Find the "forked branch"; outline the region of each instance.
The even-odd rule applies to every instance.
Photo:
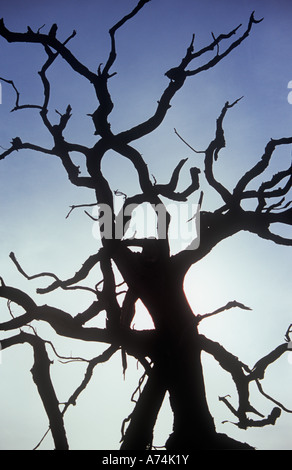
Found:
[[[281,414],[281,409],[290,413],[290,411],[279,402],[268,395],[264,393],[260,382],[264,377],[265,372],[268,366],[274,362],[284,353],[289,350],[287,342],[279,346],[257,362],[253,368],[250,368],[245,364],[239,361],[237,357],[226,351],[224,347],[218,343],[214,342],[200,334],[202,349],[213,356],[217,360],[221,367],[231,374],[237,389],[238,397],[238,408],[234,407],[226,397],[218,397],[238,419],[238,423],[233,423],[243,430],[249,427],[262,427],[268,425],[274,425],[276,421]],[[252,381],[255,381],[261,394],[277,405],[266,418],[250,404],[249,393],[249,387]],[[259,420],[250,419],[246,414],[251,412],[263,418]],[[288,329],[286,335],[291,331]]]
[[[51,363],[47,354],[44,341],[37,336],[22,332],[15,336],[1,341],[1,346],[3,350],[16,344],[27,343],[32,346],[34,353],[34,364],[31,370],[32,375],[42,401],[49,420],[49,424],[54,441],[56,450],[69,450],[62,414],[59,409],[59,403],[50,376],[50,367]]]
[[[55,280],[52,284],[45,288],[38,288],[37,291],[38,293],[43,294],[48,293],[58,288],[67,289],[82,289],[90,291],[97,295],[99,293],[95,290],[86,287],[80,286],[71,286],[85,279],[96,264],[100,262],[102,255],[102,250],[95,254],[90,256],[84,263],[81,268],[77,271],[73,277],[68,279],[64,281],[60,280],[54,273],[46,272],[39,273],[34,275],[29,275],[24,271],[13,252],[10,253],[10,257],[17,269],[26,279],[31,280],[36,279],[42,277],[51,277]]]

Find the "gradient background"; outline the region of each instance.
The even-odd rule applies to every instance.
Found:
[[[196,50],[212,41],[211,31],[216,35],[228,32],[242,22],[244,29],[253,10],[256,18],[265,17],[264,22],[255,25],[249,38],[214,69],[189,79],[174,99],[166,119],[159,129],[134,144],[141,153],[158,182],[167,182],[180,158],[189,158],[181,176],[181,189],[189,183],[188,167],[202,165],[202,156],[192,153],[174,134],[175,127],[195,149],[204,150],[214,136],[215,122],[225,102],[244,96],[238,105],[229,111],[225,120],[226,149],[221,153],[215,168],[217,178],[231,189],[246,170],[259,160],[269,139],[291,136],[292,108],[288,101],[288,83],[292,78],[291,22],[292,6],[289,0],[203,0],[152,0],[138,15],[117,32],[118,57],[112,70],[118,74],[110,80],[110,90],[115,107],[111,116],[112,130],[118,132],[139,123],[153,114],[157,101],[168,82],[163,73],[180,62],[194,32]],[[95,202],[91,191],[72,186],[58,159],[28,151],[20,151],[0,161],[0,273],[6,284],[25,290],[39,303],[60,307],[74,315],[86,308],[93,300],[89,293],[58,292],[42,297],[35,293],[36,287],[48,285],[49,280],[26,281],[16,270],[8,254],[13,251],[28,274],[51,270],[63,280],[77,271],[87,257],[98,249],[98,242],[93,236],[93,222],[79,209],[66,219],[70,204]],[[252,368],[258,359],[282,343],[287,328],[292,321],[291,296],[291,249],[262,240],[248,233],[242,233],[217,245],[210,255],[190,270],[185,281],[186,294],[195,313],[210,312],[234,299],[251,307],[252,311],[231,310],[201,323],[201,331],[222,344]],[[108,30],[137,4],[132,0],[41,1],[1,0],[0,14],[9,30],[25,32],[28,24],[34,31],[44,24],[46,32],[54,22],[58,24],[58,38],[65,40],[75,28],[78,34],[69,44],[70,50],[92,70],[106,62],[110,45]],[[121,421],[132,411],[131,395],[143,371],[130,359],[125,381],[122,375],[120,354],[116,353],[109,363],[97,367],[91,383],[79,399],[76,407],[70,407],[65,416],[70,449],[119,449]],[[47,419],[30,374],[33,359],[30,345],[21,345],[4,351],[1,356],[0,421],[0,449],[33,449],[47,429]],[[219,369],[213,359],[203,355],[208,399],[218,430],[262,449],[292,449],[292,416],[283,412],[275,427],[240,431],[232,423],[220,424],[224,420],[236,421],[217,396],[229,394],[236,405],[236,393],[229,375]],[[65,132],[66,140],[91,146],[95,143],[93,124],[87,114],[97,109],[93,91],[82,77],[76,76],[60,58],[48,72],[52,88],[49,118],[59,121],[55,109],[63,113],[70,102],[74,113]],[[10,44],[0,39],[0,76],[13,80],[21,93],[20,104],[42,104],[43,92],[38,72],[47,57],[40,45]],[[0,146],[8,148],[13,137],[19,136],[22,140],[49,147],[53,144],[36,111],[26,110],[10,113],[15,103],[15,93],[9,85],[2,83],[2,103],[0,107]],[[287,354],[268,368],[263,386],[265,391],[291,409],[292,361]],[[113,188],[131,195],[138,190],[137,175],[128,161],[110,152],[104,157],[103,168]],[[60,402],[65,402],[83,379],[86,363],[59,364],[48,345],[48,351],[53,361],[52,376]],[[95,357],[108,346],[99,344],[85,344],[56,337],[49,327],[38,323],[34,325],[42,337],[53,341],[60,356]],[[154,443],[161,446],[171,431],[172,422],[166,401],[160,415]],[[268,175],[287,168],[291,161],[291,148],[287,147],[275,153]],[[255,391],[255,399],[252,403],[262,412],[268,414],[274,406]],[[151,322],[141,305],[135,322],[136,328],[151,328]],[[221,202],[211,189],[204,199],[204,209],[215,209]],[[6,302],[0,301],[1,321],[9,319]],[[48,434],[40,449],[52,449],[52,440]],[[103,326],[105,318],[98,318],[91,325]],[[92,282],[101,279],[98,269],[93,273]],[[73,160],[84,168],[84,163],[77,154]],[[191,202],[196,203],[199,196],[195,194]],[[14,315],[20,313],[13,305]]]

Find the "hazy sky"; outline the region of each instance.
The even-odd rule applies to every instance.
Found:
[[[269,139],[291,136],[292,108],[288,101],[288,84],[292,77],[291,25],[292,7],[290,0],[151,0],[141,12],[117,33],[117,60],[113,68],[117,74],[110,80],[110,90],[115,106],[111,117],[112,129],[117,132],[143,121],[153,114],[158,100],[168,81],[164,74],[170,68],[178,65],[195,32],[195,49],[209,44],[213,35],[228,32],[240,24],[245,28],[252,10],[257,19],[264,17],[264,21],[254,27],[249,38],[214,69],[189,79],[175,98],[165,121],[159,130],[135,143],[158,182],[166,182],[180,158],[189,158],[180,185],[188,184],[188,167],[202,165],[201,156],[193,153],[175,136],[174,127],[197,150],[205,149],[214,135],[216,120],[225,102],[245,96],[227,115],[225,122],[226,147],[217,162],[216,175],[231,189],[242,173],[259,160]],[[62,279],[71,276],[98,247],[92,221],[80,210],[65,218],[71,204],[94,202],[94,195],[88,190],[72,187],[58,159],[22,150],[0,162],[0,273],[6,284],[21,288],[33,295],[38,303],[54,305],[75,314],[85,309],[93,299],[87,294],[58,292],[40,298],[34,293],[41,281],[26,282],[8,259],[12,250],[28,273],[53,271]],[[186,278],[185,290],[195,313],[210,312],[234,299],[251,307],[252,311],[229,311],[202,323],[201,331],[218,341],[250,366],[282,342],[287,328],[292,321],[291,288],[291,249],[242,233],[222,243],[205,259],[191,269]],[[28,25],[35,31],[43,25],[46,32],[54,22],[58,24],[58,37],[64,41],[75,29],[78,35],[68,44],[71,51],[87,66],[94,71],[107,60],[110,45],[108,29],[137,4],[134,0],[39,1],[1,0],[1,14],[8,29],[24,32]],[[133,409],[130,397],[143,371],[137,370],[135,361],[131,361],[124,381],[118,352],[109,363],[96,369],[92,383],[78,401],[77,406],[68,410],[65,421],[70,449],[101,449],[118,448],[121,422]],[[2,352],[0,404],[0,449],[32,449],[47,429],[47,420],[31,378],[32,355],[29,346],[18,346]],[[73,115],[66,131],[67,140],[91,146],[95,141],[93,125],[87,114],[96,110],[93,91],[84,79],[77,76],[59,58],[49,72],[52,89],[50,119],[59,120],[55,109],[62,113],[71,103]],[[236,404],[236,395],[230,378],[216,367],[212,359],[204,356],[209,402],[219,430],[263,449],[291,449],[292,415],[283,413],[276,426],[258,430],[240,431],[232,424],[220,422],[234,419],[217,396],[230,394]],[[47,57],[40,45],[10,44],[0,40],[0,76],[14,81],[21,94],[21,104],[42,104],[43,92],[38,72]],[[9,85],[2,83],[2,103],[0,107],[0,146],[8,148],[13,137],[19,136],[22,140],[49,147],[51,140],[34,109],[9,113],[15,102],[15,94]],[[292,364],[288,354],[266,372],[265,391],[291,408]],[[110,152],[104,159],[103,168],[113,188],[132,195],[138,188],[136,175],[129,162]],[[59,400],[64,402],[83,379],[85,364],[59,365],[56,360],[52,369]],[[37,323],[37,331],[45,338],[54,339],[59,354],[93,357],[105,349],[104,345],[81,345],[55,337],[49,328]],[[160,419],[156,445],[162,445],[172,428],[166,404]],[[288,147],[274,155],[271,173],[289,167],[292,149]],[[256,406],[268,415],[274,404],[256,395]],[[205,199],[206,209],[217,207],[218,200],[210,190]],[[150,321],[141,317],[136,320],[136,327],[151,327]],[[0,301],[2,322],[9,317],[5,302]],[[40,448],[52,448],[51,438],[47,437]],[[83,168],[83,163],[76,154],[76,161]]]

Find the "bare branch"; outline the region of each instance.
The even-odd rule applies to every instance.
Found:
[[[38,105],[33,105],[29,104],[25,105],[19,105],[20,95],[20,94],[13,81],[11,80],[6,79],[2,77],[0,77],[0,81],[1,80],[11,85],[13,88],[16,94],[16,100],[14,108],[11,110],[12,112],[17,110],[24,109],[42,109],[42,107]]]
[[[79,176],[80,171],[78,166],[74,165],[69,155],[69,151],[84,151],[84,147],[80,146],[75,146],[75,144],[68,144],[63,141],[62,144],[63,149],[57,148],[49,149],[33,144],[27,142],[23,143],[19,137],[14,137],[11,143],[13,145],[7,150],[0,155],[0,161],[15,151],[23,149],[27,149],[31,150],[48,155],[54,156],[58,156],[61,160],[63,165],[72,184],[81,187],[94,188],[94,183],[90,177],[83,177]]]
[[[100,265],[103,275],[103,281],[102,297],[105,302],[105,309],[107,313],[107,327],[115,329],[119,326],[120,322],[121,313],[121,309],[117,300],[116,291],[116,287],[115,278],[112,266],[111,259],[105,256],[101,258]]]
[[[234,414],[239,418],[239,421],[244,423],[246,420],[246,413],[250,410],[249,393],[248,386],[250,385],[245,372],[248,368],[246,365],[239,361],[237,357],[225,350],[223,346],[218,343],[211,340],[202,335],[199,335],[201,343],[202,350],[212,355],[218,362],[222,368],[230,373],[236,386],[238,394],[238,408]]]
[[[280,417],[281,413],[281,409],[278,407],[274,407],[269,415],[265,418],[261,420],[255,420],[248,418],[247,417],[245,423],[240,422],[237,424],[239,428],[243,429],[247,429],[249,427],[263,427],[267,425],[275,425],[277,419]]]
[[[0,35],[10,43],[17,42],[22,42],[40,44],[44,46],[49,46],[61,55],[66,62],[77,72],[91,82],[96,82],[96,75],[93,73],[79,61],[76,58],[61,42],[57,40],[55,36],[48,34],[35,33],[30,29],[27,33],[22,33],[12,32],[8,30],[4,24],[3,18],[0,21]]]
[[[290,144],[292,143],[292,137],[288,137],[290,138],[271,139],[267,145],[266,144],[265,150],[260,160],[253,168],[246,172],[244,176],[240,179],[235,188],[233,193],[236,198],[241,199],[243,196],[243,192],[246,187],[251,181],[264,172],[267,168],[269,164],[273,154],[275,150],[278,146]]]
[[[126,15],[113,26],[109,31],[109,32],[111,39],[111,49],[108,60],[104,68],[102,73],[108,76],[109,71],[115,61],[116,57],[116,50],[115,35],[118,29],[122,27],[125,23],[135,16],[144,6],[144,5],[150,1],[151,0],[139,0],[139,1],[137,5],[130,13]]]
[[[123,141],[128,143],[132,141],[140,138],[155,130],[162,122],[171,106],[170,103],[175,94],[180,90],[188,76],[192,76],[209,69],[213,67],[228,55],[248,37],[253,24],[261,22],[263,20],[255,20],[254,13],[252,13],[246,30],[241,37],[232,43],[222,54],[218,54],[206,64],[191,71],[186,71],[185,69],[190,62],[200,56],[214,49],[223,39],[228,39],[235,34],[241,25],[240,25],[227,34],[222,34],[208,46],[193,54],[194,34],[191,43],[184,58],[182,60],[179,66],[173,68],[166,72],[166,76],[171,80],[168,86],[162,94],[155,112],[149,119],[129,130],[120,133],[119,136]]]
[[[291,331],[292,333],[292,324],[290,324],[285,334],[285,341],[289,342],[291,341],[290,336]]]
[[[268,240],[272,241],[277,244],[279,245],[288,246],[292,246],[292,239],[286,238],[279,235],[271,232],[268,228],[264,228],[260,230],[255,232],[258,235],[262,238]]]
[[[31,370],[32,375],[47,414],[55,445],[56,450],[68,450],[68,444],[66,436],[62,414],[59,409],[59,405],[50,375],[50,365],[51,363],[48,357],[43,340],[36,336],[22,332],[18,335],[1,341],[2,350],[13,345],[26,342],[32,346],[34,351],[34,364]]]
[[[265,392],[264,392],[261,382],[260,384],[260,380],[256,379],[255,381],[257,385],[258,389],[263,396],[274,403],[284,411],[288,413],[292,413],[292,410],[291,410],[287,408],[281,403],[273,398]]]
[[[90,207],[98,206],[97,205],[97,203],[94,203],[90,204],[82,204],[74,205],[70,206],[70,210],[68,214],[67,213],[66,218],[68,218],[73,211],[74,210],[77,208]]]
[[[44,100],[41,113],[40,114],[42,118],[45,125],[52,134],[52,126],[47,117],[48,107],[50,96],[50,83],[46,75],[46,73],[48,69],[52,64],[54,62],[58,55],[58,53],[53,53],[50,48],[46,45],[44,47],[46,52],[48,56],[47,60],[40,71],[39,72],[43,85],[44,91]]]
[[[205,154],[205,151],[200,151],[196,150],[184,139],[182,137],[177,131],[178,130],[174,129],[175,134],[179,137],[182,142],[183,142],[194,152],[198,154]]]
[[[63,417],[70,405],[75,406],[77,400],[79,396],[89,383],[92,377],[93,371],[97,365],[108,361],[119,348],[116,346],[110,346],[107,350],[97,357],[90,360],[87,367],[83,381],[81,383],[70,397],[66,403],[62,411],[62,415]]]
[[[207,63],[201,66],[194,70],[186,71],[186,76],[192,76],[207,70],[213,67],[217,64],[228,55],[244,41],[248,37],[253,25],[259,23],[264,19],[255,20],[253,11],[250,17],[249,22],[247,28],[243,34],[226,49],[223,53],[219,54],[217,48],[217,53],[214,58]],[[216,39],[208,46],[197,53],[193,54],[190,61],[208,51],[210,51],[217,47],[220,41],[227,39],[234,35],[241,26],[241,24],[228,34],[222,34]]]
[[[215,310],[214,312],[208,313],[202,315],[198,315],[197,314],[196,319],[198,323],[204,319],[222,312],[236,307],[246,310],[251,310],[251,308],[247,307],[241,303],[238,302],[234,300],[229,302],[224,306]]]
[[[4,298],[13,302],[22,307],[25,311],[29,312],[33,312],[37,306],[37,305],[34,301],[29,295],[18,289],[8,286],[6,286],[3,282],[0,288],[0,297]]]
[[[118,347],[124,347],[127,352],[135,357],[140,358],[144,355],[151,357],[155,350],[156,346],[156,336],[155,331],[148,330],[142,331],[138,331],[127,329],[117,328],[113,330],[90,327],[86,328],[82,326],[85,322],[97,315],[103,308],[109,308],[108,305],[100,305],[100,309],[97,303],[93,303],[88,309],[74,317],[62,310],[47,305],[37,306],[31,297],[20,290],[6,286],[0,286],[0,297],[8,299],[22,307],[25,311],[25,313],[0,324],[0,331],[7,331],[23,327],[33,321],[42,321],[46,322],[60,335],[66,337],[84,341],[108,343]]]
[[[257,379],[263,379],[264,377],[265,371],[268,366],[272,363],[276,361],[282,354],[288,350],[288,346],[287,343],[284,343],[271,352],[267,355],[259,360],[253,367],[249,376],[249,381]]]
[[[233,423],[242,429],[246,429],[249,427],[262,427],[268,425],[274,425],[281,412],[280,408],[274,408],[268,417],[266,418],[260,413],[252,407],[249,401],[249,384],[252,380],[256,380],[259,376],[263,377],[263,371],[268,365],[279,357],[278,350],[280,348],[283,353],[283,347],[277,348],[277,350],[259,361],[253,370],[247,376],[245,372],[250,372],[248,367],[242,363],[234,356],[228,352],[220,345],[200,335],[202,342],[202,349],[207,352],[213,355],[216,360],[218,361],[222,368],[230,372],[237,388],[239,402],[238,409],[235,409],[227,399],[226,397],[220,397],[219,400],[223,401],[230,410],[238,419],[238,423]],[[247,417],[247,412],[252,412],[264,418],[256,421]],[[284,345],[286,351],[288,345]]]
[[[6,150],[0,155],[0,160],[2,160],[15,151],[15,149],[13,145],[8,149]]]
[[[27,279],[31,280],[42,277],[53,277],[55,280],[55,282],[46,288],[38,288],[37,292],[42,294],[50,292],[58,287],[60,287],[65,290],[74,290],[78,289],[90,291],[96,295],[97,294],[96,290],[83,286],[71,286],[76,282],[85,279],[92,268],[100,259],[99,253],[88,258],[81,269],[76,273],[74,277],[66,281],[62,281],[53,273],[48,272],[44,272],[29,276],[22,268],[16,258],[14,252],[10,253],[10,257],[20,273]]]
[[[205,172],[206,178],[210,186],[214,188],[221,196],[224,201],[228,204],[232,204],[232,196],[230,192],[219,182],[215,178],[213,172],[213,162],[217,160],[220,150],[225,147],[225,140],[223,126],[223,121],[228,109],[232,108],[241,98],[232,103],[226,102],[222,110],[220,115],[217,120],[216,131],[215,139],[211,142],[207,149],[205,153]]]
[[[95,134],[104,137],[112,136],[111,127],[108,121],[108,118],[114,106],[108,89],[108,79],[116,73],[110,75],[109,71],[116,59],[116,52],[115,33],[125,23],[139,12],[139,11],[149,0],[140,0],[137,6],[129,14],[124,16],[121,20],[112,27],[109,32],[111,40],[111,50],[106,64],[102,72],[101,68],[101,64],[99,65],[96,80],[92,81],[94,84],[99,104],[98,108],[91,114],[88,115],[92,117],[95,129]]]
[[[114,140],[114,145],[112,145],[112,149],[132,162],[138,174],[140,186],[142,190],[145,194],[154,194],[153,187],[147,166],[140,152],[133,147],[129,145],[125,144],[119,138]]]
[[[167,184],[155,184],[155,191],[156,193],[173,200],[180,201],[186,201],[189,196],[195,191],[199,188],[199,176],[200,170],[196,167],[191,168],[190,171],[191,179],[191,183],[184,191],[180,192],[176,192],[175,190],[178,183],[178,180],[181,169],[187,160],[188,159],[184,159],[179,162],[172,175],[170,182]]]
[[[122,307],[121,310],[121,316],[120,323],[121,321],[121,326],[125,328],[130,328],[130,326],[135,315],[135,305],[138,299],[137,295],[130,289],[128,289],[128,290],[123,301]]]
[[[152,446],[153,436],[153,429],[166,392],[166,387],[161,379],[161,375],[158,368],[154,366],[142,391],[138,399],[135,407],[128,419],[130,423],[126,431],[122,436],[122,441],[121,450],[137,449],[138,450],[150,450]]]

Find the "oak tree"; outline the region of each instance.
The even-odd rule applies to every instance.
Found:
[[[167,183],[157,181],[135,142],[152,133],[163,123],[171,108],[173,99],[188,81],[195,82],[197,75],[209,71],[240,47],[262,20],[252,12],[245,26],[239,25],[227,32],[214,36],[203,48],[197,48],[194,34],[186,46],[185,53],[165,74],[167,83],[151,116],[131,127],[115,133],[111,125],[111,114],[115,105],[110,90],[111,80],[116,75],[114,67],[118,56],[117,32],[152,5],[150,0],[140,0],[132,11],[126,14],[109,30],[110,46],[106,62],[91,70],[71,52],[69,47],[77,31],[62,41],[56,24],[19,32],[10,30],[3,18],[0,23],[0,36],[10,44],[26,43],[27,47],[42,46],[46,57],[38,73],[43,93],[38,104],[22,104],[20,93],[11,77],[1,77],[3,85],[13,87],[16,97],[13,111],[27,110],[38,115],[53,144],[46,146],[24,140],[20,134],[12,138],[8,148],[1,153],[0,160],[8,159],[16,152],[27,150],[59,159],[72,185],[91,190],[95,199],[93,203],[72,205],[69,215],[80,207],[95,205],[98,209],[95,219],[101,233],[101,245],[68,279],[61,279],[53,272],[29,273],[30,267],[24,266],[19,256],[11,252],[10,257],[19,273],[29,280],[42,278],[52,280],[44,287],[40,287],[36,293],[43,295],[58,290],[84,290],[95,298],[78,314],[45,304],[15,286],[7,285],[2,271],[0,297],[7,300],[9,313],[13,304],[19,306],[23,313],[4,319],[2,313],[0,328],[6,334],[1,341],[2,350],[25,343],[31,346],[35,358],[31,373],[49,420],[49,427],[56,449],[70,449],[63,420],[67,409],[76,402],[89,383],[96,365],[110,360],[114,354],[121,354],[123,371],[127,369],[127,358],[134,357],[145,370],[138,388],[139,395],[131,413],[123,423],[121,449],[147,450],[153,447],[153,433],[159,412],[167,393],[173,416],[173,427],[165,444],[166,450],[215,449],[252,449],[251,445],[239,442],[217,431],[208,406],[201,356],[203,352],[213,356],[223,370],[229,373],[235,385],[238,396],[237,404],[227,396],[220,398],[234,417],[235,424],[241,429],[274,425],[285,407],[274,400],[268,415],[264,415],[253,406],[249,390],[254,383],[263,395],[262,383],[267,367],[289,349],[291,328],[288,324],[284,342],[257,361],[253,367],[248,366],[219,343],[200,333],[199,327],[206,318],[236,307],[245,310],[250,308],[239,301],[231,301],[210,313],[194,314],[184,292],[184,279],[191,267],[209,254],[220,242],[244,231],[281,245],[292,246],[292,240],[271,230],[271,224],[292,225],[292,209],[288,198],[292,183],[292,167],[284,168],[269,177],[264,176],[277,149],[292,145],[292,137],[273,138],[267,143],[258,162],[242,175],[231,190],[215,176],[214,166],[226,144],[224,129],[225,118],[240,104],[240,97],[224,102],[215,124],[214,136],[204,150],[195,149],[195,142],[188,142],[176,130],[177,138],[194,154],[200,154],[201,165],[190,168],[188,185],[178,189],[186,158],[178,161]],[[83,78],[95,97],[95,109],[90,115],[95,140],[92,146],[70,141],[65,136],[73,111],[70,105],[54,119],[50,117],[51,93],[54,85],[49,78],[49,70],[59,58],[68,64],[73,73]],[[86,342],[106,344],[104,353],[89,360],[83,380],[63,405],[59,403],[51,374],[51,363],[47,350],[47,340],[40,335],[34,325],[45,321],[59,336]],[[132,165],[139,182],[139,192],[130,196],[111,187],[102,170],[103,159],[108,152],[114,152]],[[169,210],[169,203],[189,204],[196,199],[198,210],[190,216],[189,223],[195,221],[193,239],[188,246],[173,253],[170,247],[169,231],[173,216]],[[152,209],[157,225],[156,236],[126,235],[137,209],[146,204]],[[134,330],[133,323],[138,301],[142,302],[153,320],[154,329]],[[220,202],[214,211],[204,207],[204,192],[201,186],[203,179],[218,196]],[[90,287],[82,284],[97,265],[102,275]],[[106,323],[103,329],[89,325],[90,321],[106,311]],[[86,174],[82,173],[72,157],[77,154],[81,156],[86,166]],[[117,195],[122,202],[118,211],[113,201]]]

